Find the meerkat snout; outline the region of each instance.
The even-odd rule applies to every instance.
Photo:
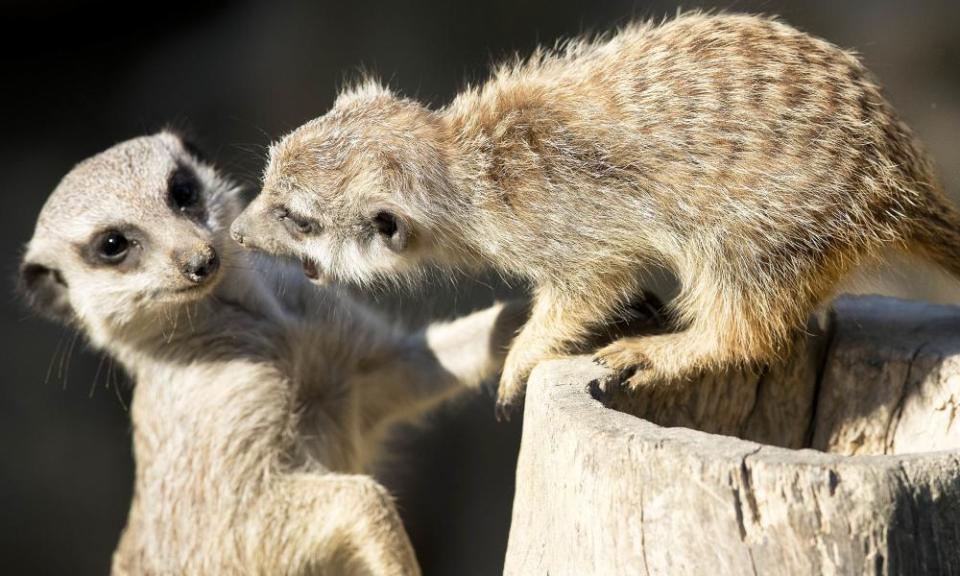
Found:
[[[240,217],[230,226],[230,235],[232,239],[240,245],[244,245],[245,239],[243,228],[240,222]]]
[[[219,257],[214,247],[208,244],[203,244],[197,248],[192,248],[174,255],[174,260],[179,263],[180,270],[184,277],[194,284],[202,284],[215,276],[219,269],[220,261]]]

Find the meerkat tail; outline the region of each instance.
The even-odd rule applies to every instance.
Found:
[[[960,282],[960,212],[946,200],[942,200],[923,207],[923,217],[917,221],[914,226],[913,233],[919,245],[916,250],[938,265]]]
[[[955,274],[949,272],[925,252],[909,251],[901,247],[890,247],[883,250],[854,270],[842,280],[831,297],[823,302],[816,311],[823,327],[830,302],[834,297],[842,294],[861,295],[879,295],[904,299],[920,300],[938,304],[960,304],[960,281]]]
[[[930,204],[920,206],[905,243],[883,247],[851,272],[836,289],[834,295],[847,294],[880,295],[906,299],[921,300],[939,304],[960,304],[960,213],[943,197],[931,199]]]

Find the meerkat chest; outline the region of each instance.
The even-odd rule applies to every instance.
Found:
[[[278,448],[282,431],[288,427],[292,411],[292,390],[285,375],[275,366],[268,363],[236,359],[220,361],[187,363],[183,365],[173,362],[153,366],[148,370],[141,371],[134,394],[132,413],[138,463],[161,470],[180,470],[184,473],[192,473],[191,468],[211,467],[207,472],[212,473],[222,469],[212,465],[217,462],[243,461],[245,465],[253,465],[254,460],[266,462]]]

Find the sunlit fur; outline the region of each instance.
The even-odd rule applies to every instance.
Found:
[[[596,359],[620,371],[641,367],[629,380],[634,385],[686,379],[704,370],[765,363],[781,357],[814,308],[828,299],[851,270],[892,250],[929,260],[956,276],[960,269],[960,218],[946,199],[929,160],[856,56],[774,20],[760,17],[692,13],[661,23],[636,23],[605,37],[575,40],[499,67],[484,85],[467,88],[443,109],[431,110],[370,81],[346,90],[329,113],[293,131],[272,147],[261,196],[242,218],[256,242],[273,242],[277,250],[326,263],[330,274],[361,283],[373,275],[405,274],[427,259],[466,269],[484,265],[530,281],[536,300],[532,317],[513,345],[501,380],[500,401],[515,402],[532,367],[546,357],[567,352],[638,292],[652,263],[674,272],[682,288],[672,305],[676,333],[620,340],[599,351]],[[409,216],[417,240],[404,267],[372,250],[342,260],[343,246],[365,242],[352,233],[358,215],[378,203],[392,203]],[[325,244],[304,244],[270,228],[268,209],[273,204],[292,204],[324,221],[330,236]]]
[[[420,570],[389,493],[366,473],[390,427],[495,374],[502,362],[510,336],[522,321],[521,308],[497,306],[448,324],[435,324],[416,334],[399,330],[368,309],[332,289],[319,289],[306,282],[299,268],[239,250],[225,237],[228,224],[241,207],[233,185],[187,152],[177,137],[163,133],[122,143],[78,165],[63,180],[44,207],[24,258],[24,269],[41,265],[60,272],[75,326],[128,370],[136,384],[131,411],[136,469],[133,505],[113,562],[113,574],[185,574],[208,575],[339,574],[416,575]],[[123,222],[139,225],[149,236],[140,266],[129,270],[92,266],[80,256],[82,244],[97,230]],[[167,295],[184,283],[169,260],[171,253],[199,242],[213,243],[223,259],[220,273],[203,288],[175,297]],[[165,198],[168,174],[176,162],[188,162],[201,174],[209,219],[192,222],[169,208]]]

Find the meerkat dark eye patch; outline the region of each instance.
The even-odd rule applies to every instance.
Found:
[[[202,184],[197,176],[191,168],[181,165],[172,172],[168,180],[168,205],[175,211],[197,219],[204,219],[204,210],[202,194]]]
[[[305,218],[292,215],[287,216],[286,222],[296,230],[300,234],[309,234],[314,231],[314,226],[313,222]]]
[[[73,311],[67,296],[67,284],[59,270],[37,263],[25,262],[20,266],[19,283],[20,292],[32,308],[50,319],[68,323],[73,317]]]
[[[387,237],[391,237],[397,233],[398,227],[396,217],[391,213],[387,211],[379,211],[374,215],[373,222],[375,227],[380,234]]]

